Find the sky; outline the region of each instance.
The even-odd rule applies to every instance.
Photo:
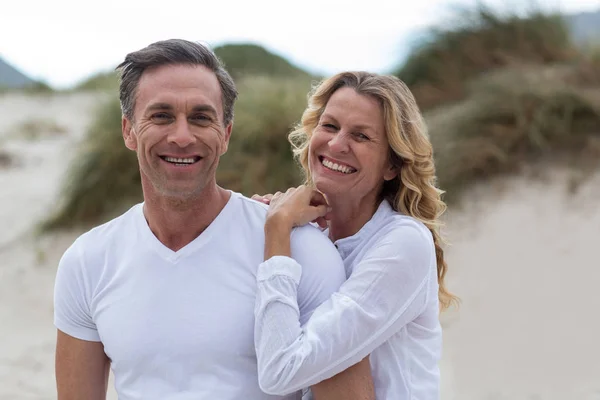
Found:
[[[361,69],[384,73],[390,71],[403,60],[411,45],[428,26],[447,20],[456,7],[475,4],[477,0],[308,0],[297,1],[275,0],[161,0],[108,0],[92,2],[69,0],[4,0],[0,10],[0,57],[32,78],[41,80],[56,88],[67,88],[95,73],[112,69],[129,53],[158,40],[180,38],[203,42],[211,46],[229,43],[255,43],[283,56],[293,63],[312,72],[327,75],[344,70]],[[592,11],[600,9],[600,0],[537,0],[538,4],[567,12]],[[515,8],[528,2],[522,0],[486,0],[489,4]]]

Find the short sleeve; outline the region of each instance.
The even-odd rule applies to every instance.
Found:
[[[91,315],[90,308],[91,291],[89,287],[89,280],[86,278],[80,246],[80,243],[77,241],[67,249],[60,260],[55,280],[54,295],[54,324],[57,329],[71,336],[82,340],[93,341],[100,341],[96,326]]]

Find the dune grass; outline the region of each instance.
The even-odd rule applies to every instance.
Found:
[[[506,69],[493,72],[471,83],[466,99],[450,106],[440,108],[425,114],[436,153],[436,161],[440,186],[447,191],[446,200],[451,201],[457,199],[462,192],[476,181],[486,180],[502,174],[519,172],[523,166],[540,161],[585,165],[597,167],[600,160],[600,99],[597,94],[600,87],[599,70],[595,78],[584,66],[539,67]]]
[[[247,195],[258,193],[272,193],[301,183],[301,174],[294,161],[287,136],[293,125],[300,117],[306,105],[307,94],[310,89],[310,79],[271,79],[264,77],[252,77],[242,81],[239,86],[240,96],[236,111],[232,137],[228,151],[221,160],[218,173],[219,182],[224,185]]]
[[[44,231],[81,225],[90,225],[104,218],[108,218],[129,205],[141,199],[140,181],[136,155],[125,147],[121,133],[121,111],[119,103],[116,98],[112,98],[99,108],[96,119],[86,134],[84,140],[76,150],[75,156],[72,160],[65,178],[57,210],[47,220],[43,221],[40,228]]]
[[[466,91],[465,83],[484,72],[504,67],[527,64],[541,65],[558,63],[572,60],[577,53],[569,35],[568,27],[561,15],[539,9],[535,10],[524,16],[509,12],[502,12],[482,4],[473,8],[459,10],[454,18],[444,24],[432,28],[423,41],[415,47],[405,63],[394,73],[410,86],[421,107],[427,109],[464,98]]]

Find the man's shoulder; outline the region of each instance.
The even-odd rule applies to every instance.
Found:
[[[122,214],[112,219],[90,229],[83,233],[76,239],[71,247],[77,247],[80,251],[93,252],[102,251],[109,247],[109,243],[113,242],[121,237],[131,237],[132,231],[136,222],[136,218],[141,211],[142,203],[134,205],[128,210]]]
[[[232,200],[234,201],[236,222],[239,224],[245,224],[247,228],[261,232],[263,231],[268,209],[268,205],[262,203],[247,197],[239,192],[232,192]]]
[[[331,241],[321,230],[310,224],[299,227],[294,228],[291,235],[291,254],[293,258],[300,262],[303,267],[303,271],[307,274],[317,274],[323,278],[331,273],[335,277],[343,277],[344,268],[342,259],[334,244]]]
[[[231,191],[231,195],[238,200],[238,207],[242,209],[246,212],[259,215],[263,218],[266,218],[267,211],[268,209],[268,205],[255,200],[248,197],[239,192]]]

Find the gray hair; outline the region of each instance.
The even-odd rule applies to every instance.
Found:
[[[171,64],[203,65],[215,73],[221,88],[224,126],[228,125],[233,120],[234,104],[238,94],[234,81],[217,56],[208,48],[202,44],[181,39],[171,39],[153,43],[142,49],[128,54],[123,62],[115,68],[120,72],[120,80],[119,95],[122,112],[128,119],[133,120],[135,104],[139,82],[143,73],[147,68]]]

